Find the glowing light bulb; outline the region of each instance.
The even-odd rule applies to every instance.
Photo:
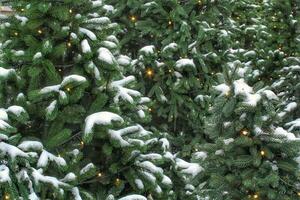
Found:
[[[243,135],[246,136],[249,134],[249,131],[245,129],[241,131],[242,136]]]
[[[169,20],[168,23],[170,25],[172,25],[172,21]]]
[[[99,172],[97,175],[98,177],[102,177],[102,173]]]
[[[154,71],[153,70],[149,68],[149,69],[146,70],[146,76],[150,78],[154,75]]]
[[[71,9],[69,9],[69,13],[73,13],[73,10]]]
[[[42,34],[42,30],[39,29],[37,32],[40,34]]]
[[[148,111],[151,112],[152,112],[152,108],[149,108]]]
[[[65,89],[69,92],[71,91],[71,88],[70,89],[69,87]]]
[[[265,154],[265,151],[261,150],[260,153],[262,156],[265,156],[266,152]]]
[[[115,181],[115,185],[118,186],[120,185],[121,181],[118,177]]]
[[[136,22],[136,17],[135,16],[131,16],[130,19],[132,22]]]
[[[257,194],[253,195],[254,200],[255,199],[259,199],[257,198],[259,197],[258,194]]]
[[[72,46],[71,42],[67,42],[67,46],[70,47]]]
[[[20,34],[18,32],[14,32],[14,35],[17,36]]]
[[[26,10],[23,8],[20,10],[23,12]]]

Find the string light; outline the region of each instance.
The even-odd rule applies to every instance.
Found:
[[[121,180],[118,178],[116,178],[115,183],[116,186],[119,186],[121,184]]]
[[[172,73],[172,70],[170,69],[167,71],[170,73]]]
[[[254,200],[255,199],[258,199],[260,197],[258,196],[260,195],[257,194],[253,195]]]
[[[226,97],[230,96],[230,91],[227,91],[225,94],[225,96],[228,96]]]
[[[69,92],[71,91],[71,88],[70,89],[69,87],[65,89]]]
[[[71,9],[69,9],[69,13],[73,13],[73,10]]]
[[[10,198],[10,197],[7,193],[5,196],[5,200],[9,200]]]
[[[245,129],[244,128],[241,132],[242,135],[247,136],[249,133],[249,131]]]
[[[17,36],[20,34],[18,32],[14,32],[14,35]]]
[[[172,21],[170,19],[168,22],[169,25],[172,25]]]
[[[26,10],[23,8],[20,10],[23,12]]]
[[[137,19],[136,16],[131,16],[130,19],[132,22],[136,22]]]
[[[72,46],[71,42],[67,42],[67,46],[70,47]]]
[[[300,192],[297,192],[297,195],[300,196]]]
[[[151,112],[152,112],[152,108],[148,108],[148,111]]]
[[[266,154],[264,150],[261,150],[260,152],[261,156],[265,156],[265,154]]]
[[[149,67],[146,71],[146,76],[150,78],[153,77],[154,73],[154,71],[150,68]]]
[[[40,34],[42,34],[42,30],[40,28],[37,32]]]
[[[99,172],[97,175],[98,177],[102,177],[102,173]]]
[[[61,72],[63,70],[59,68],[58,71]]]
[[[84,142],[82,140],[80,143],[81,148],[85,147],[84,146]]]

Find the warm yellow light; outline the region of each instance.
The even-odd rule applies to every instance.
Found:
[[[63,71],[61,70],[63,69],[58,69],[59,72]]]
[[[249,133],[249,131],[245,129],[244,128],[241,132],[242,135],[247,136]]]
[[[172,70],[170,69],[167,71],[170,73],[172,73]]]
[[[300,192],[297,192],[297,195],[300,196]]]
[[[136,17],[135,16],[131,16],[130,19],[133,23],[134,22],[136,21]]]
[[[84,143],[82,140],[80,143],[83,147]]]
[[[150,112],[152,112],[152,109],[150,108],[147,110]]]
[[[42,30],[39,29],[38,32],[40,34],[42,34]]]
[[[121,181],[118,177],[115,181],[115,185],[118,186],[120,185]]]
[[[73,13],[72,9],[69,9],[69,13]]]
[[[153,70],[149,68],[149,69],[146,70],[146,73],[147,77],[151,78],[154,74],[154,71]]]
[[[14,35],[17,36],[18,36],[18,32],[15,32]]]
[[[67,42],[67,46],[70,47],[72,46],[71,42]]]
[[[102,173],[98,173],[97,175],[98,177],[102,177]]]
[[[259,196],[256,194],[254,195],[253,196],[254,199],[258,199]]]
[[[262,156],[265,156],[266,152],[265,154],[265,151],[261,150],[260,153]]]
[[[71,88],[70,89],[69,87],[65,89],[69,92],[71,91]]]
[[[23,12],[26,10],[23,8],[20,10]]]
[[[172,21],[169,20],[168,23],[170,25],[172,25]]]
[[[228,96],[226,97],[230,96],[230,91],[227,91],[225,94],[225,96]]]
[[[9,200],[10,198],[10,197],[7,193],[5,196],[5,200]]]

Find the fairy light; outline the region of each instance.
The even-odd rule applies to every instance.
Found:
[[[20,34],[18,32],[14,32],[14,35],[17,36]]]
[[[69,87],[65,89],[69,92],[71,91],[71,88],[70,89]]]
[[[5,196],[5,200],[9,200],[10,198],[9,194],[6,194]]]
[[[300,192],[297,192],[297,195],[300,196]]]
[[[167,71],[170,73],[172,73],[172,70],[170,69]]]
[[[153,77],[154,73],[154,71],[150,68],[149,67],[146,71],[146,76],[150,78]]]
[[[130,20],[133,22],[136,22],[137,19],[136,16],[130,16]]]
[[[80,143],[81,148],[85,147],[84,146],[84,142],[82,140]]]
[[[260,197],[258,196],[260,195],[257,194],[253,195],[254,200],[255,199],[258,199]]]
[[[71,42],[67,42],[67,46],[70,47],[72,46]]]
[[[23,8],[20,10],[23,12],[26,10]]]
[[[37,32],[40,34],[42,34],[43,33],[41,29],[40,28]]]
[[[69,9],[69,13],[73,13],[73,10],[71,9]]]
[[[151,112],[153,111],[152,108],[148,108],[148,111]]]
[[[247,136],[249,133],[249,131],[245,129],[244,128],[241,132],[242,135]]]
[[[121,180],[118,178],[116,178],[115,183],[116,186],[119,186],[121,184]]]
[[[261,150],[260,152],[261,156],[265,156],[265,154],[266,154],[264,150]]]
[[[170,19],[168,22],[169,25],[172,25],[172,21]]]
[[[100,171],[97,175],[98,177],[102,177],[102,173]]]

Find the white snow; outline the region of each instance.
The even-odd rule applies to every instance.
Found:
[[[148,56],[154,54],[155,48],[153,45],[148,45],[150,46],[146,46],[140,49],[139,52],[143,54],[144,55]]]
[[[68,173],[63,179],[60,180],[63,182],[69,182],[77,180],[76,179],[76,175],[73,173],[72,172]]]
[[[25,55],[25,52],[22,50],[16,50],[18,51],[14,50],[11,50],[12,53],[16,56],[21,56]]]
[[[10,183],[11,181],[9,174],[9,169],[8,167],[4,165],[0,165],[0,183]]]
[[[300,118],[297,119],[290,122],[286,123],[286,127],[287,126],[291,127],[287,130],[290,131],[291,131],[295,129],[296,128],[300,128]]]
[[[244,102],[246,104],[252,106],[256,106],[257,104],[261,99],[261,95],[253,92],[253,88],[248,85],[244,80],[245,79],[241,79],[234,81],[234,91],[235,95],[241,95],[245,97]]]
[[[100,48],[99,48],[97,52],[98,52],[98,58],[99,60],[104,62],[110,65],[115,65],[117,62],[115,58],[111,52],[106,48],[102,47]]]
[[[226,84],[224,83],[216,86],[214,86],[214,89],[220,92],[222,93],[219,95],[223,96],[229,93],[227,92],[230,92],[230,87]]]
[[[82,52],[85,53],[90,53],[91,52],[91,48],[87,40],[85,38],[81,43]]]
[[[24,26],[28,20],[28,18],[23,16],[17,15],[15,15],[16,19],[19,19],[17,20],[21,21],[21,26]]]
[[[41,52],[37,52],[33,57],[33,61],[34,60],[38,59],[42,57],[42,53]]]
[[[287,105],[286,106],[284,110],[284,111],[289,112],[290,112],[296,109],[297,107],[297,103],[296,102],[292,102]]]
[[[41,151],[43,148],[43,144],[41,142],[37,141],[25,141],[21,142],[18,146],[18,148],[19,148],[24,151],[34,150],[35,151]]]
[[[81,196],[80,198],[80,193],[78,188],[77,187],[73,187],[75,188],[72,188],[72,193],[74,197],[74,200],[82,200]]]
[[[234,142],[234,139],[232,138],[227,138],[229,139],[224,139],[223,141],[225,145],[229,145],[230,143]]]
[[[17,116],[21,116],[19,115],[26,113],[25,109],[23,107],[19,106],[9,106],[11,107],[7,108],[7,112],[12,113]]]
[[[67,165],[65,160],[61,157],[58,157],[44,150],[43,150],[39,158],[37,165],[39,168],[43,168],[47,166],[49,163],[49,161],[53,161],[59,166],[65,166]]]
[[[61,84],[61,88],[62,87],[68,86],[67,85],[75,82],[75,83],[79,84],[83,83],[87,81],[85,77],[78,75],[71,75],[66,77],[65,77],[62,82]]]
[[[163,169],[154,165],[153,163],[149,161],[145,161],[141,162],[140,161],[136,161],[135,165],[154,174],[164,175],[163,174]]]
[[[57,105],[57,100],[53,100],[55,101],[52,101],[48,107],[46,109],[46,113],[51,114],[55,109]]]
[[[2,108],[0,108],[0,120],[8,121],[6,120],[8,120],[8,116],[6,110]]]
[[[131,82],[135,81],[135,77],[133,76],[129,76],[117,81],[113,81],[110,85],[110,87],[112,90],[117,92],[117,93],[114,98],[114,102],[117,103],[118,103],[120,98],[121,98],[126,101],[132,104],[134,102],[133,97],[137,97],[141,95],[141,93],[135,90],[126,88],[125,89],[124,85],[128,84]]]
[[[177,69],[181,69],[185,67],[190,67],[195,68],[195,65],[193,60],[192,59],[188,59],[184,58],[185,59],[181,59],[177,61],[176,60],[175,66]]]
[[[139,190],[143,190],[144,189],[144,185],[141,179],[135,179],[134,183],[135,181],[135,184]]]
[[[26,153],[22,151],[16,147],[12,145],[2,142],[0,142],[0,150],[1,154],[6,154],[13,160],[17,157],[21,157],[25,158],[29,157],[29,154]]]
[[[45,87],[38,92],[41,94],[45,94],[53,92],[59,92],[60,86],[61,85],[56,85],[52,86],[49,86]]]
[[[86,173],[92,169],[95,169],[96,168],[94,164],[92,163],[90,163],[88,164],[80,170],[80,175],[82,175]]]
[[[107,17],[97,17],[99,18],[95,18],[89,19],[85,22],[87,23],[98,24],[103,24],[101,25],[108,24],[111,22],[109,18]]]
[[[190,176],[194,177],[198,174],[204,170],[198,163],[189,163],[179,158],[176,158],[176,167],[180,169],[183,174],[192,175]]]
[[[196,152],[192,155],[196,158],[194,159],[198,159],[205,160],[208,156],[207,152],[201,151],[200,152]]]
[[[32,169],[32,175],[36,184],[40,183],[38,182],[48,183],[57,188],[60,186],[66,187],[70,186],[69,185],[60,181],[54,177],[46,176],[45,177],[42,173],[42,172],[41,168],[40,170],[37,170],[33,168]]]
[[[91,31],[87,29],[83,28],[80,27],[79,29],[79,33],[80,32],[86,35],[92,40],[94,41],[98,39],[97,38],[95,34]]]
[[[287,138],[285,139],[292,140],[299,140],[299,138],[296,138],[294,134],[285,130],[281,127],[277,127],[274,132],[275,135],[283,136]]]
[[[176,50],[178,47],[179,46],[175,43],[171,43],[167,45],[162,49],[162,52],[165,52],[171,50]]]
[[[118,200],[147,200],[147,198],[143,196],[139,195],[130,195],[123,197]]]
[[[0,67],[0,80],[5,79],[7,79],[10,75],[15,73],[15,70],[13,69],[7,69]]]
[[[117,59],[118,64],[125,66],[127,66],[131,64],[131,60],[128,56],[120,55]]]
[[[92,130],[95,125],[109,125],[113,123],[114,122],[119,122],[123,123],[124,122],[123,118],[118,115],[111,112],[109,112],[103,111],[105,112],[101,112],[95,113],[93,114],[88,116],[85,120],[85,125],[84,134],[87,135],[93,132],[92,131]]]
[[[269,90],[263,90],[262,93],[266,95],[266,97],[270,100],[279,100],[279,99],[273,91]]]

